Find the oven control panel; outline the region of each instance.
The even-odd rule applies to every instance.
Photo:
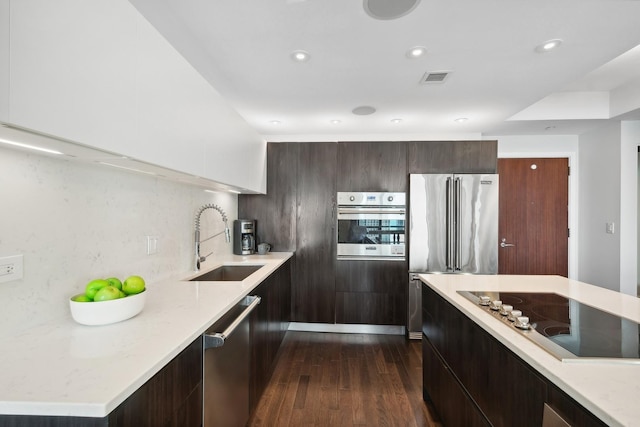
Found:
[[[404,207],[406,204],[406,194],[401,192],[337,192],[337,204],[343,206],[400,206]]]

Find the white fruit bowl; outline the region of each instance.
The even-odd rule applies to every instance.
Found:
[[[77,302],[69,299],[71,313],[74,320],[79,323],[85,325],[106,325],[122,321],[133,317],[141,312],[144,306],[146,297],[146,290],[141,293],[113,300],[94,302]]]

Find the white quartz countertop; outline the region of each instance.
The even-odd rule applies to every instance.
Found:
[[[224,264],[265,265],[241,282],[190,282],[185,280],[197,275],[193,272],[186,272],[170,279],[147,284],[146,305],[141,313],[125,321],[105,326],[86,326],[76,323],[69,312],[68,317],[48,325],[22,330],[16,325],[15,334],[3,336],[0,356],[0,414],[103,417],[107,415],[212,325],[226,312],[291,257],[293,253],[270,253],[266,255],[239,256],[231,255],[215,261],[202,273]]]
[[[458,290],[477,291],[515,292],[521,291],[552,292],[640,323],[640,302],[638,298],[591,285],[557,276],[477,275],[441,275],[421,274],[420,279],[544,376],[607,424],[613,426],[640,426],[640,364],[597,361],[562,362],[522,335],[511,326],[495,318],[459,294]]]

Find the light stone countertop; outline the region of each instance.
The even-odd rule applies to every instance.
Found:
[[[242,282],[190,282],[184,280],[197,275],[193,272],[186,272],[170,279],[148,284],[145,307],[140,314],[123,322],[102,326],[86,326],[76,323],[71,316],[48,325],[24,330],[16,329],[16,334],[3,338],[0,360],[0,414],[103,417],[107,415],[190,344],[226,312],[291,257],[293,253],[270,253],[266,255],[238,256],[233,255],[214,260],[205,272],[224,264],[265,265]]]
[[[476,291],[515,292],[520,291],[553,292],[608,312],[615,313],[634,321],[640,323],[640,299],[606,289],[558,276],[460,275],[442,275],[420,274],[421,280],[549,380],[607,424],[613,426],[640,426],[640,364],[621,363],[601,361],[563,362],[551,355],[508,325],[496,319],[459,294],[457,290]]]

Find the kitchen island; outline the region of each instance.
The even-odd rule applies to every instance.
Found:
[[[168,279],[147,284],[146,304],[142,312],[129,320],[105,326],[85,326],[75,323],[70,314],[56,322],[29,329],[22,328],[17,324],[3,330],[2,342],[0,380],[0,425],[7,415],[79,417],[103,418],[107,416],[184,351],[192,346],[206,330],[246,295],[250,294],[290,259],[293,253],[270,253],[266,255],[242,256],[231,255],[210,261],[202,273],[224,264],[264,266],[242,281],[216,282],[189,281],[197,273],[185,272]],[[13,419],[5,422],[11,425],[20,425]]]
[[[507,322],[502,321],[461,295],[458,291],[485,292],[534,292],[554,293],[636,322],[640,322],[640,299],[558,276],[456,275],[432,275],[424,274],[419,277],[423,283],[423,338],[425,372],[424,376],[425,399],[443,400],[438,412],[447,411],[447,402],[439,394],[446,389],[450,396],[456,396],[452,414],[458,415],[463,412],[463,406],[468,403],[470,418],[478,421],[470,424],[485,425],[488,418],[494,425],[507,425],[510,410],[519,425],[530,425],[532,418],[542,419],[543,402],[569,412],[574,411],[592,425],[629,426],[640,425],[640,364],[631,360],[625,362],[593,359],[562,361],[531,341]],[[516,408],[509,407],[523,401],[532,403],[530,408],[518,404]],[[436,382],[439,386],[437,394],[433,386]],[[498,389],[492,388],[491,383],[498,383]],[[635,338],[637,344],[638,332],[636,327]],[[521,391],[516,387],[526,385]]]

